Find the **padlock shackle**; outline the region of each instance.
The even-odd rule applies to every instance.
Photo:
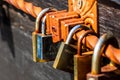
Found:
[[[78,42],[77,53],[77,55],[82,56],[82,51],[81,53],[82,45],[82,41],[86,35],[87,36],[89,34],[94,34],[96,33],[91,30],[88,30],[84,32],[79,36]]]
[[[45,26],[46,22],[46,14],[43,18],[41,24],[42,22],[41,26],[42,24],[41,30],[42,34],[46,34]]]
[[[107,33],[103,34],[100,38],[96,44],[95,49],[94,47],[94,52],[92,57],[92,61],[91,74],[95,75],[100,73],[101,72],[100,61],[102,54],[103,51],[100,50],[103,50],[103,46],[107,40],[108,40],[113,37],[113,34],[110,32]]]
[[[35,26],[35,30],[38,34],[39,31],[39,26],[40,28],[39,23],[39,22],[45,14],[46,13],[50,10],[50,8],[46,8],[42,10],[38,15],[36,19]]]
[[[47,12],[52,11],[57,11],[55,9],[51,8],[46,8],[42,10],[38,15],[35,22],[35,32],[39,33],[40,31],[39,32],[40,27],[39,23],[42,18]],[[45,27],[44,25],[43,27]],[[46,18],[45,17],[45,19],[46,19]],[[41,23],[41,25],[42,25],[42,24]]]
[[[70,31],[66,40],[65,44],[69,44],[71,39],[72,39],[72,37],[77,30],[82,27],[84,26],[81,25],[77,25],[73,27]]]

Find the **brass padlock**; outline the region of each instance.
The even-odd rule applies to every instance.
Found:
[[[72,38],[72,37],[77,30],[82,28],[84,26],[80,25],[75,25],[77,26],[73,27],[68,35],[67,39],[65,43],[63,41],[61,44],[59,49],[55,60],[53,66],[56,70],[57,69],[63,70],[69,72],[73,72],[73,56],[77,51],[77,49],[72,46],[71,47],[70,41]]]
[[[40,61],[40,59],[37,57],[38,53],[37,55],[38,50],[37,47],[38,49],[37,44],[39,43],[39,39],[38,41],[36,40],[40,37],[37,38],[38,34],[41,32],[39,26],[40,28],[39,23],[39,22],[45,14],[51,10],[53,9],[50,8],[46,8],[42,10],[38,15],[36,19],[35,28],[35,30],[32,34],[32,38],[33,52],[33,61],[36,62]],[[43,61],[44,61],[45,60],[43,60]],[[41,60],[41,61],[42,61],[42,60]]]
[[[94,34],[96,33],[91,30],[88,30],[86,31],[80,35],[79,40],[78,38],[78,43],[77,54],[74,55],[74,80],[86,80],[86,75],[89,71],[90,73],[91,67],[91,63],[93,51],[90,51],[82,53],[82,42],[83,38],[89,34]]]
[[[41,31],[42,29],[41,33],[37,34],[37,54],[38,62],[45,62],[51,60],[53,60],[52,54],[50,53],[51,51],[50,52],[50,47],[53,43],[52,42],[52,35],[50,35],[46,34],[45,29],[45,24],[46,16],[45,16],[42,21],[42,25],[41,29],[42,27]]]
[[[118,69],[114,66],[110,64],[109,64],[106,66],[101,67],[101,60],[103,51],[105,47],[105,42],[112,38],[113,36],[113,34],[111,33],[105,33],[107,34],[103,34],[98,41],[94,49],[94,54],[93,52],[92,60],[91,73],[88,73],[87,76],[87,80],[120,80],[120,76],[119,78],[120,75],[117,75],[113,72],[117,70]]]

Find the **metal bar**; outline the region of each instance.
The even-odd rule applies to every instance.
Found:
[[[32,4],[33,3],[26,2],[23,0],[3,0],[5,1],[19,9],[25,12],[26,13],[27,13],[36,18],[38,14],[39,14],[42,9],[41,7],[37,7]]]
[[[109,44],[105,51],[104,55],[105,53],[105,57],[106,55],[111,61],[115,62],[115,63],[120,65],[120,49],[114,47],[113,45]],[[85,43],[82,44],[84,44],[89,48],[93,50],[94,49],[96,44],[98,40],[98,37],[97,37],[93,35],[89,35],[91,36],[87,36],[86,39]],[[80,34],[80,32],[76,33],[77,38],[79,38]],[[84,42],[84,41],[83,40],[83,42]]]

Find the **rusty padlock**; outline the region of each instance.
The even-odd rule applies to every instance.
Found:
[[[94,34],[96,33],[91,30],[88,30],[86,31],[80,35],[79,40],[78,38],[78,43],[77,54],[74,55],[74,80],[86,80],[86,75],[89,71],[90,73],[91,67],[91,63],[93,51],[90,51],[82,53],[82,41],[84,37],[90,34]]]
[[[107,41],[114,36],[113,35],[113,34],[108,32],[108,33],[102,35],[98,41],[94,49],[94,54],[93,52],[92,60],[91,73],[88,73],[87,76],[87,80],[108,80],[106,79],[111,80],[120,80],[120,76],[119,78],[120,75],[115,74],[114,71],[115,71],[118,69],[112,65],[112,67],[109,63],[107,66],[101,67],[101,61],[102,55],[105,45],[104,45],[106,41]],[[103,69],[104,68],[106,69]]]
[[[39,51],[42,50],[42,48],[40,49],[40,46],[38,46],[38,45],[44,45],[44,43],[42,43],[42,42],[40,43],[40,37],[38,37],[38,34],[40,34],[41,31],[40,30],[39,22],[46,13],[52,10],[51,8],[45,8],[45,9],[43,9],[38,15],[36,19],[36,23],[35,23],[35,31],[32,33],[32,44],[33,44],[33,60],[34,62],[38,62],[38,61],[44,61],[44,60],[42,60],[43,58],[41,58],[41,60],[37,56],[39,54],[38,52],[42,52],[42,51]],[[42,39],[41,41],[43,41]],[[41,46],[41,47],[43,47],[43,46]],[[44,19],[45,20],[45,18]],[[39,49],[38,48],[39,47]],[[44,33],[44,32],[43,33]],[[45,35],[44,35],[45,36]],[[48,41],[47,41],[48,42]],[[38,43],[39,43],[39,44]],[[37,44],[38,44],[38,45]],[[40,49],[40,50],[39,49]]]

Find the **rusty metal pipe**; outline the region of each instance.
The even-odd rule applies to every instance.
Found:
[[[105,53],[104,53],[106,56],[107,57],[112,61],[115,62],[115,63],[120,65],[120,49],[114,47],[113,45],[109,44],[105,51]],[[96,44],[98,40],[98,38],[96,36],[92,35],[88,36],[87,35],[85,43],[83,41],[83,44],[87,44],[86,45],[87,47],[93,50],[94,49]],[[81,33],[79,32],[77,33],[76,34],[76,35],[78,39]]]
[[[32,4],[33,3],[26,2],[23,0],[3,0],[5,1],[19,9],[25,12],[26,13],[27,13],[36,18],[38,14],[39,14],[42,9],[41,7],[37,7]]]

